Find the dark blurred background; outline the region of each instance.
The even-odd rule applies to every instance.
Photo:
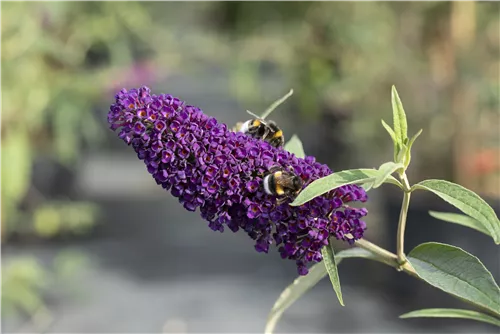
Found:
[[[392,157],[392,143],[380,124],[381,117],[391,124],[390,86],[395,83],[408,115],[411,136],[421,128],[425,130],[414,146],[410,182],[431,178],[444,178],[464,185],[487,199],[498,213],[500,207],[499,100],[500,30],[498,2],[105,2],[2,2],[2,119],[1,130],[2,174],[2,330],[9,332],[128,332],[185,333],[262,332],[268,312],[281,291],[296,277],[295,263],[281,260],[276,250],[265,256],[254,251],[252,241],[241,234],[212,232],[198,214],[184,211],[174,198],[157,186],[133,151],[107,129],[106,114],[117,89],[149,85],[155,93],[174,94],[230,125],[247,118],[246,109],[261,113],[269,104],[293,87],[295,94],[272,114],[289,139],[295,132],[303,141],[306,152],[336,170],[378,166]],[[377,263],[359,259],[343,261],[340,272],[346,307],[340,307],[327,278],[285,313],[277,332],[365,333],[380,332],[498,333],[494,327],[469,321],[433,319],[405,320],[396,318],[402,313],[421,308],[466,306],[443,293]],[[499,281],[499,251],[491,239],[475,231],[435,220],[428,215],[427,210],[454,211],[431,194],[417,193],[411,203],[407,234],[407,251],[423,241],[453,243],[478,256]],[[367,238],[393,251],[401,195],[390,186],[370,192]]]

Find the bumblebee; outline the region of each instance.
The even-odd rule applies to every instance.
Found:
[[[275,147],[280,147],[284,145],[285,141],[282,130],[278,127],[274,121],[265,121],[259,118],[255,118],[247,121],[242,124],[239,131],[248,135],[254,138],[260,139],[266,141],[271,145]]]
[[[304,183],[302,179],[294,173],[293,168],[290,167],[288,171],[285,171],[278,167],[272,167],[270,170],[270,174],[268,174],[264,177],[263,184],[264,191],[269,195],[280,197],[277,201],[278,204],[281,204],[288,199],[294,199],[302,189]]]

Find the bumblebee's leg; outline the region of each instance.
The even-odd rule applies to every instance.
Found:
[[[249,127],[247,133],[251,135],[253,137],[259,134],[258,133],[259,128],[257,127]]]
[[[288,165],[287,168],[289,171],[295,174],[295,169],[292,167],[294,166]]]
[[[284,146],[285,142],[285,140],[284,136],[281,136],[277,138],[276,141],[277,142],[276,147],[280,147]]]
[[[261,136],[262,139],[265,140],[266,140],[269,134],[269,128],[265,126],[263,126],[263,132]]]
[[[267,139],[269,136],[269,128],[266,127],[263,136],[262,134],[262,139],[264,140],[268,140]]]
[[[276,203],[278,205],[280,205],[284,203],[288,198],[286,197],[279,197],[281,198],[277,198]]]
[[[294,200],[297,194],[295,194],[290,191],[285,191],[285,194],[281,197],[278,198],[276,202],[279,206],[280,205],[289,200],[292,201]]]
[[[299,193],[297,192],[298,193],[293,192],[293,190],[287,188],[285,189],[284,190],[284,196],[293,200],[296,196]]]
[[[294,201],[295,196],[291,190],[289,189],[284,189],[284,195],[277,200],[278,205],[279,204],[282,204],[288,200]]]
[[[276,137],[272,138],[269,142],[272,146],[278,148],[284,145],[284,139],[281,135],[281,137]]]

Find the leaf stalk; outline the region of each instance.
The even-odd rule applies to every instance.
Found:
[[[402,204],[398,223],[397,236],[397,261],[399,265],[398,271],[404,270],[403,266],[408,262],[404,253],[404,239],[406,224],[407,217],[409,206],[411,193],[411,189],[406,173],[403,173],[400,178],[402,182],[404,192]]]

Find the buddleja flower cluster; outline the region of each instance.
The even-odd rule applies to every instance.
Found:
[[[149,88],[143,87],[138,89],[122,90],[115,95],[116,101],[110,108],[108,121],[112,130],[119,130],[119,137],[134,149],[158,184],[175,196],[186,210],[193,211],[199,209],[211,230],[223,232],[226,227],[233,231],[244,230],[255,242],[255,250],[267,253],[273,241],[279,248],[282,258],[295,260],[300,275],[307,275],[307,263],[322,261],[321,248],[328,244],[329,235],[351,243],[363,236],[366,224],[360,219],[367,214],[367,210],[348,207],[346,203],[354,201],[366,202],[366,194],[362,188],[352,185],[339,188],[298,207],[289,206],[290,200],[277,205],[277,199],[265,193],[261,182],[274,165],[292,171],[302,178],[305,186],[314,180],[333,173],[326,165],[315,162],[313,157],[299,158],[281,148],[274,148],[266,142],[232,131],[212,117],[207,116],[198,108],[190,105],[170,95],[152,95]]]

